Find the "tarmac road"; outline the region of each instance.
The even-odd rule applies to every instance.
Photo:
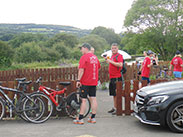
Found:
[[[140,123],[135,117],[131,116],[112,116],[112,115],[107,113],[107,112],[112,106],[112,98],[108,96],[108,92],[106,91],[98,91],[97,95],[98,105],[98,112],[96,117],[97,123],[95,124],[87,123],[87,119],[85,119],[85,124],[83,125],[76,125],[72,123],[72,119],[67,117],[63,117],[55,119],[50,119],[44,123],[40,124],[34,124],[25,122],[21,120],[11,120],[1,121],[0,124],[0,137],[182,137],[183,135],[171,132],[168,128],[164,127],[147,125]]]

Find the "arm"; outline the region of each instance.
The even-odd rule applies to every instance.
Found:
[[[84,69],[83,68],[79,68],[78,75],[78,80],[82,80],[81,79],[84,73]]]
[[[123,67],[123,63],[121,62],[115,62],[109,59],[107,59],[106,62],[109,63],[110,63],[117,67]]]
[[[181,58],[180,66],[183,67],[183,60]]]
[[[158,63],[158,57],[157,55],[155,59],[156,65],[160,65]]]
[[[76,82],[76,86],[78,89],[81,85],[80,81],[84,73],[84,69],[83,68],[79,68],[78,75],[77,84]]]
[[[172,64],[171,63],[169,69],[171,72],[172,68]]]
[[[114,56],[115,59],[116,61],[117,62],[113,61],[114,59],[113,60],[109,59],[110,58],[105,58],[107,63],[111,63],[113,65],[117,67],[121,67],[122,69],[123,65],[123,56],[118,54],[115,58]]]
[[[172,73],[172,66],[174,65],[170,64],[169,71],[168,75],[169,74],[171,77]]]
[[[151,60],[152,59],[148,59],[146,62],[147,67],[150,68],[153,64]]]
[[[152,61],[149,65],[146,66],[150,68],[153,64]]]

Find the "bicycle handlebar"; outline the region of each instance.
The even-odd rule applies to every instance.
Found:
[[[40,77],[36,80],[36,84],[40,83],[40,82],[42,79],[42,77]]]

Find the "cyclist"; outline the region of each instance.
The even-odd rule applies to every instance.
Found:
[[[150,73],[150,69],[153,64],[151,61],[151,57],[152,57],[154,53],[150,50],[148,50],[147,53],[147,55],[144,60],[142,64],[141,71],[142,80],[146,80],[148,85],[150,84],[150,80],[149,77]],[[142,84],[140,82],[139,87],[140,88],[142,88]]]
[[[95,117],[97,109],[96,91],[96,87],[98,83],[98,71],[100,68],[100,64],[98,58],[92,53],[90,52],[91,48],[90,44],[86,43],[84,43],[80,48],[83,55],[80,59],[79,64],[78,77],[76,85],[76,87],[80,88],[83,92],[82,97],[82,103],[80,108],[79,117],[74,120],[74,124],[84,124],[83,115],[85,111],[86,103],[86,98],[88,94],[91,102],[91,106],[92,110],[90,118],[88,120],[89,123],[96,123]]]
[[[110,59],[109,59],[106,57],[105,56],[106,61],[109,65],[109,75],[110,79],[109,88],[109,95],[113,97],[113,107],[112,109],[107,112],[110,113],[114,115],[116,114],[117,101],[116,90],[116,82],[118,81],[122,81],[121,68],[122,70],[123,64],[123,57],[122,55],[118,53],[118,45],[117,43],[113,43],[111,46],[112,55]]]
[[[169,75],[171,75],[172,66],[173,68],[174,66],[173,72],[173,76],[174,74],[175,78],[181,78],[182,74],[182,72],[183,62],[181,58],[181,54],[180,51],[176,51],[175,57],[173,58],[170,64],[169,71],[170,69]]]

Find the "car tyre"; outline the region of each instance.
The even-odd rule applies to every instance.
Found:
[[[183,101],[179,101],[170,106],[170,108],[168,109],[166,118],[167,124],[171,131],[172,130],[174,132],[176,132],[183,133]]]

